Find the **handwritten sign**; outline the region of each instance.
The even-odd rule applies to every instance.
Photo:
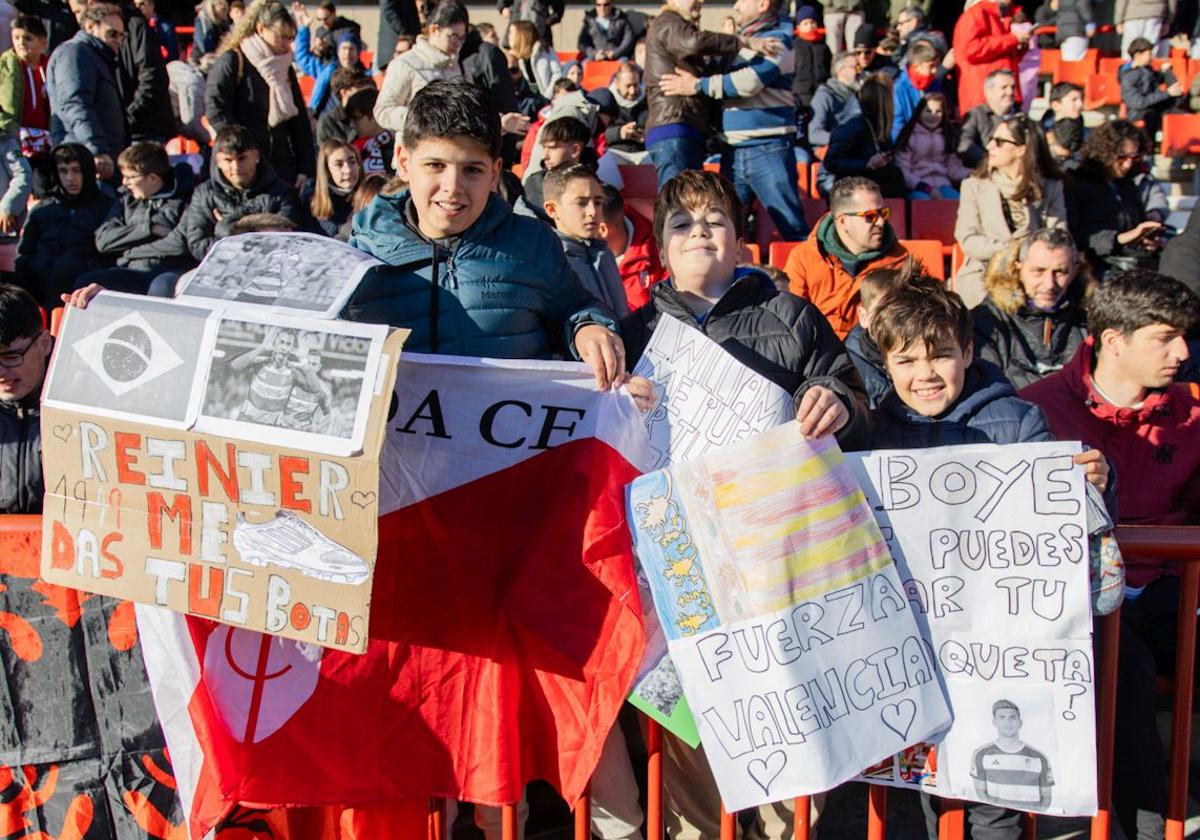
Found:
[[[836,444],[830,439],[806,442],[793,422],[739,443],[640,478],[630,486],[629,513],[637,554],[651,581],[655,605],[726,809],[739,810],[786,798],[828,790],[883,757],[934,734],[949,723],[949,714],[936,671],[934,652],[923,639],[880,530]]]
[[[1096,812],[1094,692],[1084,480],[1070,457],[1081,448],[1074,442],[855,453],[846,456],[865,490],[899,568],[905,591],[945,681],[955,722],[941,739],[867,770],[866,779],[879,783],[930,788],[943,795],[1052,814],[1090,815]]]
[[[223,310],[105,293],[86,310],[69,310],[49,376],[42,416],[46,491],[41,575],[48,582],[159,606],[232,625],[353,652],[366,649],[369,605],[378,533],[378,473],[388,404],[403,333],[375,342],[373,368],[367,346],[342,351],[332,337],[339,322],[282,318],[291,327],[271,327],[256,316],[220,343]],[[196,431],[201,396],[214,392],[212,370],[224,346],[229,357],[243,359],[238,391],[229,385],[221,393],[236,415],[265,429],[280,426],[277,436],[349,437],[356,425],[363,431],[361,455],[336,455],[275,443],[217,436]],[[334,428],[335,413],[324,413],[345,371],[353,370],[346,398],[344,432]],[[73,388],[95,362],[103,371],[91,377],[92,392]],[[102,403],[104,414],[90,412],[81,400]],[[142,414],[137,408],[157,402],[163,412]],[[97,359],[78,351],[98,341]],[[105,377],[127,390],[118,399]],[[197,344],[173,347],[182,335]],[[356,423],[360,392],[365,417]],[[296,355],[303,346],[321,351]],[[380,354],[393,361],[381,366]]]
[[[633,373],[647,378],[654,385],[658,403],[645,420],[652,451],[652,469],[661,469],[679,461],[746,438],[794,418],[792,395],[747,367],[697,329],[669,316],[662,316]],[[638,569],[647,639],[646,652],[629,701],[689,745],[696,747],[701,741],[675,668],[667,650],[667,638],[659,625],[650,591],[650,571]],[[661,574],[672,575],[669,566]]]

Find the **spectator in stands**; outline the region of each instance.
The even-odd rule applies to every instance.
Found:
[[[898,73],[893,86],[894,114],[892,128],[892,139],[896,140],[905,126],[909,123],[922,98],[937,93],[945,93],[938,75],[938,70],[941,56],[930,41],[918,41],[908,53],[908,64]]]
[[[293,7],[298,27],[294,48],[296,64],[302,72],[315,80],[308,102],[308,108],[312,114],[319,116],[331,105],[330,80],[336,69],[345,68],[367,72],[360,60],[362,42],[352,30],[344,29],[332,34],[333,42],[332,55],[326,55],[330,51],[319,41],[314,42],[310,29],[311,19],[305,7],[299,3],[294,3]]]
[[[1078,163],[1078,153],[1082,147],[1086,135],[1082,116],[1084,103],[1082,87],[1070,82],[1058,82],[1051,88],[1049,102],[1051,107],[1042,118],[1042,127],[1054,157],[1064,169],[1074,168]]]
[[[558,118],[547,123],[540,134],[539,141],[543,154],[540,168],[526,174],[523,184],[524,190],[524,206],[518,201],[518,207],[523,210],[532,211],[532,215],[552,225],[553,221],[544,210],[545,199],[543,188],[544,180],[550,170],[580,162],[592,135],[586,124],[575,118],[567,116]]]
[[[379,0],[379,28],[376,63],[381,72],[387,69],[393,59],[408,49],[402,49],[402,43],[407,42],[410,48],[421,31],[422,26],[416,0]]]
[[[202,0],[195,19],[192,47],[188,60],[198,67],[204,55],[215,54],[220,43],[232,27],[229,0]]]
[[[562,70],[561,77],[569,79],[578,85],[582,86],[583,76],[583,63],[575,59],[562,64]]]
[[[860,283],[860,300],[858,310],[858,323],[853,327],[844,340],[846,349],[865,384],[870,408],[876,409],[892,388],[880,351],[870,333],[871,320],[876,309],[876,303],[889,291],[902,283],[910,282],[916,266],[910,264],[898,269],[885,268],[868,271],[862,277]]]
[[[168,89],[172,112],[179,127],[179,134],[194,142],[203,149],[211,140],[211,136],[204,123],[206,84],[203,72],[184,60],[174,60],[167,65]],[[211,66],[211,55],[205,63]]]
[[[825,316],[839,337],[844,337],[858,321],[859,282],[868,270],[900,267],[909,260],[908,252],[900,245],[888,220],[890,212],[884,204],[878,184],[863,177],[851,177],[837,181],[830,194],[830,211],[817,222],[812,236],[791,251],[785,267],[792,293],[813,303]]]
[[[1015,240],[990,262],[985,280],[987,299],[973,311],[976,351],[980,357],[998,366],[1018,390],[1061,369],[1074,355],[1087,336],[1087,320],[1084,304],[1093,284],[1090,270],[1067,230],[1051,228],[1035,231],[1023,239]]]
[[[609,249],[616,259],[624,288],[628,307],[632,311],[648,303],[650,290],[653,285],[666,277],[650,222],[632,209],[626,207],[619,190],[610,185],[605,185],[603,214],[604,224],[603,232]]]
[[[20,13],[38,17],[48,33],[48,41],[47,54],[72,37],[79,29],[77,18],[69,5],[61,0],[17,0],[16,4]]]
[[[1161,222],[1148,219],[1134,177],[1135,169],[1142,156],[1143,136],[1140,130],[1127,120],[1114,120],[1094,129],[1082,150],[1082,162],[1069,176],[1066,187],[1067,219],[1077,244],[1087,256],[1097,277],[1103,279],[1108,270],[1156,265],[1161,243]]]
[[[106,181],[115,173],[115,156],[128,144],[128,129],[125,111],[117,85],[117,52],[124,37],[125,28],[120,12],[115,6],[97,5],[86,8],[81,19],[83,29],[51,55],[47,69],[47,85],[51,107],[51,135],[56,143],[76,143],[86,146],[95,158],[95,172]]]
[[[860,81],[864,80],[869,76],[883,73],[894,79],[898,72],[898,68],[888,57],[877,50],[878,39],[872,27],[868,25],[859,27],[854,36],[852,52],[854,53]]]
[[[501,123],[504,134],[503,157],[507,168],[518,159],[518,143],[528,130],[531,119],[537,112],[525,113],[522,109],[515,88],[514,79],[508,72],[507,60],[503,51],[493,44],[484,40],[479,29],[472,27],[468,31],[458,55],[459,63],[464,77],[488,93],[501,113]]]
[[[853,53],[845,52],[834,57],[832,64],[832,77],[817,88],[812,100],[812,113],[807,132],[810,146],[815,150],[829,145],[833,130],[861,112],[858,94],[859,88],[856,61]]]
[[[608,87],[617,107],[617,115],[605,132],[606,147],[610,150],[623,152],[628,155],[639,155],[645,151],[644,139],[648,108],[642,85],[642,76],[640,68],[631,62],[626,62],[618,69]]]
[[[509,19],[509,29],[505,37],[511,49],[513,25],[517,22],[529,22],[534,28],[537,40],[544,42],[547,48],[552,48],[552,27],[561,20],[564,12],[565,0],[499,0],[497,5],[502,15]]]
[[[714,121],[714,101],[708,97],[666,95],[660,87],[659,78],[682,69],[697,76],[704,75],[704,61],[710,57],[733,58],[744,44],[738,36],[700,30],[693,21],[700,11],[702,0],[669,0],[648,27],[644,79],[649,111],[646,135],[646,147],[656,168],[660,187],[682,170],[701,168],[707,153],[707,139]],[[749,46],[757,52],[765,52],[763,43],[754,40]]]
[[[550,170],[543,184],[543,210],[553,223],[569,264],[585,290],[619,318],[625,317],[629,312],[621,276],[615,260],[602,234],[604,195],[603,188],[592,167],[582,164],[569,164]],[[631,825],[626,835],[636,830],[636,825]]]
[[[299,228],[304,226],[307,217],[291,184],[279,177],[270,161],[257,145],[253,132],[243,126],[225,126],[218,131],[213,146],[213,160],[209,179],[197,187],[182,219],[172,236],[181,237],[195,260],[201,261],[214,240],[229,235],[231,226],[244,216],[259,213],[274,213],[290,218]]]
[[[895,161],[904,178],[909,200],[940,199],[959,199],[958,185],[970,175],[970,171],[955,152],[957,133],[945,94],[932,92],[921,100],[916,111],[901,132],[896,144]]]
[[[321,230],[327,235],[345,241],[340,232],[352,216],[354,195],[363,178],[363,171],[358,151],[352,144],[335,139],[324,142],[319,149],[317,175],[310,190],[307,186],[301,197]]]
[[[864,7],[863,0],[828,0],[824,4],[824,20],[827,45],[834,56],[843,51],[852,51],[858,30],[864,26]]]
[[[346,32],[352,33],[358,43],[362,45],[362,35],[361,26],[358,22],[342,16],[337,13],[336,4],[330,0],[324,0],[316,6],[314,16],[316,25],[312,34],[315,40],[324,40],[329,43],[336,44],[341,33]]]
[[[50,137],[50,105],[46,79],[48,59],[46,52],[47,39],[46,30],[40,18],[30,15],[19,15],[13,22],[11,29],[13,48],[0,55],[0,133],[18,138],[22,152],[36,165],[47,160],[52,145]]]
[[[1128,120],[1135,123],[1144,121],[1144,130],[1151,138],[1157,133],[1162,120],[1162,114],[1177,107],[1186,92],[1185,85],[1177,80],[1171,71],[1161,72],[1150,65],[1154,46],[1146,38],[1135,38],[1129,45],[1130,62],[1120,69],[1121,99],[1128,112]]]
[[[949,49],[945,35],[941,32],[930,29],[927,20],[926,12],[921,6],[913,5],[903,8],[895,17],[894,32],[898,42],[898,48],[891,58],[902,68],[909,63],[909,50],[918,42],[925,41],[931,44],[941,56],[946,57]],[[953,69],[953,62],[950,67],[945,69]]]
[[[1058,0],[1053,21],[1056,31],[1056,42],[1061,52],[1061,61],[1078,61],[1084,59],[1089,40],[1095,31],[1095,26],[1091,0]]]
[[[375,82],[360,70],[353,68],[337,68],[330,78],[331,103],[317,121],[317,143],[323,143],[331,139],[339,139],[349,142],[355,138],[354,124],[345,116],[344,105],[351,96],[361,90],[375,89]]]
[[[233,125],[245,126],[253,137],[253,145],[271,165],[272,174],[298,187],[315,175],[315,150],[311,124],[293,65],[292,43],[296,34],[296,24],[281,0],[255,0],[219,48],[219,54],[209,73],[206,96],[206,114],[215,131]]]
[[[1121,54],[1128,55],[1130,46],[1135,39],[1142,38],[1150,42],[1153,49],[1157,52],[1163,32],[1164,23],[1170,20],[1174,14],[1177,0],[1116,0],[1113,12],[1113,19],[1116,25],[1116,30],[1121,36]]]
[[[135,0],[134,5],[147,22],[158,39],[165,64],[177,60],[180,54],[175,28],[170,22],[157,14],[156,5],[156,0]]]
[[[632,58],[634,42],[633,26],[622,10],[617,8],[613,0],[595,0],[594,8],[585,12],[582,27],[577,41],[578,49],[587,60],[627,60]]]
[[[1160,258],[1159,271],[1163,274],[1182,282],[1200,295],[1200,272],[1196,271],[1200,263],[1200,214],[1193,209],[1183,230],[1165,245]]]
[[[379,92],[372,88],[354,93],[347,101],[344,108],[347,117],[354,125],[355,137],[351,142],[360,155],[363,172],[369,174],[382,174],[390,177],[395,174],[393,166],[395,139],[396,135],[380,126],[375,117]]]
[[[353,294],[343,315],[349,319],[413,329],[406,346],[412,351],[509,358],[547,358],[555,352],[585,360],[595,372],[598,387],[605,388],[624,380],[624,352],[612,318],[579,286],[552,231],[537,222],[514,214],[494,191],[500,167],[501,128],[498,111],[484,93],[474,86],[460,81],[436,81],[427,86],[414,97],[398,157],[398,172],[410,185],[405,192],[379,196],[357,217],[350,244],[391,264],[383,269],[369,271]],[[454,264],[455,283],[441,286],[441,304],[431,313],[428,306],[431,279],[443,274],[450,251],[443,247],[448,241],[461,241]],[[460,330],[464,317],[476,325],[470,330]],[[504,307],[496,307],[497,295],[507,302]]]
[[[419,36],[415,47],[392,63],[377,101],[375,117],[381,127],[401,135],[409,104],[419,90],[431,81],[452,79],[463,75],[456,57],[466,35],[469,21],[466,8],[456,0],[443,0],[434,10],[427,20],[428,36]]]
[[[1017,112],[1016,102],[1016,78],[1009,70],[997,70],[989,74],[984,84],[984,102],[967,112],[957,150],[966,165],[973,168],[979,166],[987,155],[988,143],[997,125],[1007,117]]]
[[[720,74],[699,77],[682,68],[659,76],[660,90],[672,96],[694,95],[711,98],[720,108],[721,171],[733,183],[744,208],[756,197],[786,241],[801,241],[810,231],[799,199],[793,138],[795,131],[795,97],[791,72],[794,66],[792,23],[779,17],[783,0],[742,0],[734,5],[740,38],[778,41],[783,48],[774,55],[760,55],[746,49]]]
[[[520,61],[512,52],[505,53],[509,75],[517,102],[517,110],[528,119],[536,120],[540,112],[549,105],[549,101],[538,92],[535,87],[529,84],[520,67]]]
[[[108,215],[113,199],[99,189],[96,178],[95,158],[90,149],[78,143],[65,143],[55,147],[52,153],[54,164],[53,184],[48,194],[30,213],[19,240],[14,271],[43,307],[49,309],[59,305],[61,295],[71,291],[78,275],[104,265],[95,245],[95,232]]]
[[[865,177],[875,182],[886,198],[903,198],[907,193],[903,175],[895,163],[892,138],[893,100],[891,80],[886,74],[881,73],[863,80],[858,96],[861,108],[859,113],[834,129],[818,180],[822,192],[828,193],[835,180],[852,176]]]
[[[0,134],[0,236],[9,237],[18,237],[25,218],[27,205],[33,189],[34,178],[30,161],[23,155],[17,134]]]
[[[1057,438],[1081,441],[1111,454],[1120,479],[1117,488],[1120,524],[1176,525],[1197,523],[1196,477],[1200,468],[1200,451],[1196,431],[1200,426],[1200,399],[1174,380],[1190,354],[1184,336],[1200,321],[1200,299],[1180,282],[1146,270],[1115,271],[1094,291],[1087,306],[1090,336],[1063,370],[1024,389],[1022,395],[1041,406]],[[1173,673],[1180,578],[1165,559],[1123,552],[1126,569],[1125,600],[1121,617],[1112,790],[1114,809],[1125,836],[1163,837],[1167,798],[1166,759],[1156,723],[1155,675]]]
[[[832,66],[832,53],[819,32],[816,8],[811,5],[803,5],[798,8],[796,18],[796,38],[794,42],[794,92],[797,110],[797,129],[801,142],[807,138],[807,126],[811,120],[813,100],[816,92],[830,77]]]
[[[45,329],[39,305],[26,291],[13,285],[3,284],[0,288],[0,465],[0,514],[41,514],[45,490],[42,467],[40,431],[40,397],[54,341]]]
[[[475,27],[478,31],[483,42],[500,49],[501,45],[499,35],[495,27],[490,23],[486,22],[482,22]]]
[[[509,36],[510,51],[517,57],[524,78],[545,98],[553,99],[552,87],[556,80],[564,76],[563,68],[554,50],[547,39],[539,38],[537,30],[534,25],[526,21],[516,21],[510,25]]]
[[[179,238],[170,236],[182,218],[191,196],[194,179],[190,167],[183,163],[173,168],[165,149],[157,144],[143,142],[134,144],[122,152],[118,159],[123,185],[119,201],[114,203],[106,220],[95,231],[95,246],[100,255],[109,261],[115,260],[117,267],[86,272],[76,279],[74,288],[82,288],[97,282],[107,289],[145,295],[156,276],[164,272],[184,271],[195,263]]]
[[[1013,239],[1042,228],[1061,228],[1067,225],[1067,210],[1060,173],[1037,126],[1024,115],[1017,113],[1002,119],[993,132],[987,147],[987,157],[961,185],[961,195],[954,235],[966,258],[955,280],[955,289],[971,308],[985,299],[983,278],[988,261]]]
[[[1009,9],[1009,0],[966,0],[963,12],[956,23],[953,36],[953,49],[960,72],[958,91],[960,114],[965,117],[969,111],[985,101],[985,81],[995,70],[1008,70],[1015,82],[1017,76],[1020,54],[1029,47],[1030,34],[1023,30],[1010,32],[1001,15]]]

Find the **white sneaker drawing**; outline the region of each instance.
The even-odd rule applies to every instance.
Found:
[[[259,524],[248,523],[239,512],[233,536],[233,543],[243,562],[261,566],[273,565],[296,570],[307,576],[339,583],[358,584],[368,580],[370,569],[365,560],[327,537],[303,519],[289,511],[278,511],[273,519]]]

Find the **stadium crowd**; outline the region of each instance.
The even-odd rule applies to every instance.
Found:
[[[1050,0],[1034,10],[1006,0],[968,0],[951,33],[930,28],[928,3],[893,0],[884,20],[860,0],[736,0],[720,31],[700,28],[701,0],[668,0],[651,16],[599,0],[584,14],[574,51],[556,50],[551,34],[565,12],[561,0],[499,0],[501,25],[473,24],[460,1],[383,0],[377,40],[327,0],[314,10],[279,0],[203,0],[185,38],[150,0],[114,4],[92,0],[0,0],[0,231],[16,249],[0,290],[0,513],[40,512],[42,491],[37,401],[53,345],[42,314],[64,304],[84,305],[101,288],[168,298],[218,238],[250,231],[298,231],[339,239],[376,256],[391,270],[368,273],[342,316],[413,329],[407,350],[480,356],[582,359],[602,388],[625,383],[642,403],[653,397],[629,375],[661,313],[685,320],[794,396],[802,432],[856,449],[1080,439],[1091,448],[1077,459],[1116,523],[1199,524],[1200,374],[1191,357],[1200,311],[1200,215],[1172,227],[1184,213],[1154,157],[1170,116],[1200,109],[1200,16],[1174,0],[1117,0],[1114,19],[1100,21],[1089,0]],[[1117,815],[1127,837],[1162,837],[1167,761],[1154,722],[1154,675],[1172,668],[1179,577],[1156,557],[1127,557],[1114,787]],[[669,836],[716,838],[719,799],[702,753],[667,737]],[[593,778],[593,831],[606,840],[641,837],[642,814],[624,735],[615,727]],[[1100,65],[1088,42],[1110,25],[1120,37],[1116,104],[1094,106],[1084,85],[1039,77],[1041,53]],[[1017,811],[979,803],[968,810],[974,838],[1021,837]],[[779,837],[775,812],[743,815],[745,837]],[[458,301],[472,332],[429,303],[431,282]],[[489,837],[499,836],[498,812],[479,806],[475,818]],[[933,826],[937,801],[923,802]]]

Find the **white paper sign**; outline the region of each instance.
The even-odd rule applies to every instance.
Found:
[[[955,723],[935,746],[936,779],[932,786],[941,795],[1049,814],[1092,815],[1096,810],[1094,690],[1084,479],[1070,458],[1081,445],[1061,442],[999,446],[974,446],[848,454],[896,560],[909,599],[919,614],[949,693]],[[902,784],[900,757],[890,781],[885,766],[866,773],[870,781]]]

